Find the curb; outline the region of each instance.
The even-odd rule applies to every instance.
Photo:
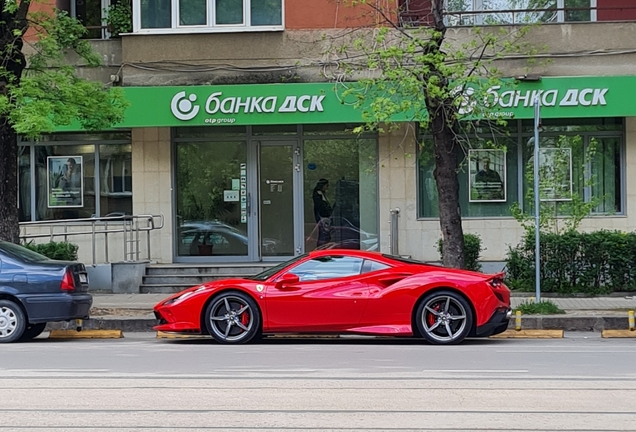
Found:
[[[48,338],[51,339],[115,339],[124,338],[122,330],[84,330],[80,331],[72,330],[51,330]]]
[[[526,330],[555,330],[581,332],[602,332],[606,330],[623,330],[628,331],[629,325],[627,316],[566,316],[560,315],[532,316],[524,315],[521,319],[521,329]],[[123,332],[156,332],[152,328],[158,324],[158,320],[149,318],[121,317],[94,317],[90,319],[83,320],[83,330],[119,330]],[[69,322],[48,323],[45,331],[60,330],[70,330],[75,331],[75,321]],[[510,321],[508,328],[514,330],[515,326],[514,316]]]
[[[497,335],[490,336],[490,338],[501,339],[513,338],[536,339],[559,339],[563,338],[564,334],[564,330],[508,330],[504,332]]]
[[[622,329],[624,330],[606,330],[602,331],[602,337],[605,338],[636,338],[636,331],[632,330],[626,330]]]

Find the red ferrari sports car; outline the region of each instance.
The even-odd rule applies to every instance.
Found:
[[[166,299],[155,306],[155,314],[160,323],[154,329],[165,332],[209,334],[220,343],[245,343],[263,334],[299,333],[326,334],[354,334],[422,337],[433,344],[456,344],[468,337],[485,337],[504,332],[511,314],[509,289],[502,283],[503,273],[491,275],[436,266],[375,252],[331,249],[312,252],[295,258],[251,277],[217,280],[187,289]]]

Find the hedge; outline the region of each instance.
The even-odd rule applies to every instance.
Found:
[[[542,292],[604,294],[617,291],[636,291],[636,233],[602,230],[589,233],[582,233],[571,231],[560,234],[542,233],[540,238],[541,288]],[[533,291],[535,286],[535,236],[526,236],[520,245],[509,249],[506,260],[507,272],[507,283],[510,288],[525,291]]]
[[[40,244],[37,244],[31,241],[23,245],[27,248],[43,255],[51,259],[66,261],[77,261],[77,254],[78,246],[68,242],[52,242]]]

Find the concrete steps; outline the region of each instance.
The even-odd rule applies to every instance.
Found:
[[[210,264],[206,265],[188,264],[156,264],[147,266],[145,275],[140,288],[140,293],[172,294],[209,281],[221,279],[251,276],[261,272],[277,264],[278,263],[270,263],[242,264]]]

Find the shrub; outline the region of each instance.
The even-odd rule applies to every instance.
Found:
[[[542,292],[568,293],[579,292],[593,294],[605,294],[615,291],[630,291],[636,289],[636,267],[633,262],[636,255],[636,234],[602,230],[589,233],[570,231],[561,234],[553,233],[541,233],[540,266],[541,288]],[[521,244],[514,248],[510,248],[506,258],[507,274],[507,284],[513,289],[532,291],[535,285],[535,243],[533,235],[524,238]]]
[[[23,245],[27,248],[43,255],[51,259],[66,261],[77,261],[77,254],[78,246],[68,242],[52,242],[41,244],[36,244],[32,241],[31,241]]]
[[[524,302],[519,305],[515,310],[515,312],[520,310],[522,314],[538,314],[545,315],[562,314],[566,313],[550,300],[546,300],[538,303],[534,302]]]
[[[477,271],[481,271],[481,265],[479,262],[480,255],[483,249],[481,245],[481,240],[479,236],[474,234],[464,234],[464,242],[465,268],[468,270]],[[443,240],[440,238],[438,242],[438,251],[442,260],[443,260],[443,255],[442,248]]]

